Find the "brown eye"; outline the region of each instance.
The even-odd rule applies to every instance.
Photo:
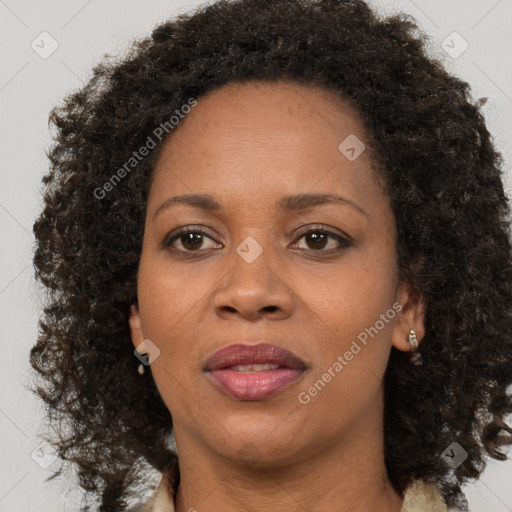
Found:
[[[322,249],[326,246],[329,236],[324,233],[316,232],[312,232],[306,235],[305,234],[305,239],[311,244],[313,249]]]
[[[324,253],[335,253],[354,245],[349,239],[331,231],[326,229],[312,229],[303,233],[298,240],[304,239],[306,243],[307,247],[301,249]],[[197,228],[184,228],[172,236],[168,236],[163,243],[163,248],[169,248],[177,252],[186,253],[200,252],[208,249],[221,247],[221,243],[210,247],[203,247],[207,240],[214,241],[209,235],[202,230]]]
[[[207,235],[204,231],[196,228],[185,228],[173,236],[165,239],[163,244],[166,248],[170,247],[178,251],[185,252],[197,252],[201,249],[204,249],[203,245],[206,239],[213,240],[212,238]],[[177,247],[178,243],[182,247]]]
[[[183,234],[178,238],[181,242],[182,246],[189,250],[194,250],[199,249],[203,243],[203,239],[201,234],[195,233],[186,233],[188,234]]]
[[[323,229],[313,229],[315,230],[310,230],[302,234],[299,239],[304,239],[308,247],[305,250],[310,249],[316,252],[325,252],[327,253],[339,251],[354,245],[346,238],[336,233]],[[327,247],[330,239],[334,240],[330,247]]]

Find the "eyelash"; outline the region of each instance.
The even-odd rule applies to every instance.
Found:
[[[332,231],[324,226],[315,226],[297,235],[299,236],[298,240],[313,233],[317,234],[319,233],[324,234],[331,238],[335,239],[340,245],[338,248],[326,250],[320,249],[321,250],[310,249],[311,252],[316,253],[323,253],[330,255],[340,252],[354,245],[350,239]],[[169,235],[164,239],[162,244],[163,248],[168,249],[186,254],[200,253],[202,251],[207,251],[210,249],[187,250],[177,249],[171,245],[182,236],[192,233],[205,236],[213,240],[206,232],[199,228],[193,227],[185,227],[180,229],[177,233],[174,233],[172,237]],[[306,251],[309,249],[301,249]]]

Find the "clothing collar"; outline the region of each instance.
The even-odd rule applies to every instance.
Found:
[[[404,495],[404,501],[400,512],[448,512],[448,509],[437,486],[415,479],[407,489]],[[173,488],[171,480],[164,476],[160,482],[158,487],[155,493],[140,512],[175,512],[173,496]]]

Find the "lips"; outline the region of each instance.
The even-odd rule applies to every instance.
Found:
[[[287,387],[299,379],[307,368],[304,362],[289,351],[279,346],[267,343],[261,343],[254,345],[240,343],[228,346],[216,352],[207,360],[204,369],[211,383],[220,390],[231,397],[240,400],[262,400]]]

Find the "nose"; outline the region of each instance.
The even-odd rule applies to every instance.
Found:
[[[218,284],[213,301],[216,314],[224,318],[238,317],[248,320],[255,321],[265,317],[273,320],[284,319],[291,315],[295,304],[294,294],[287,281],[286,269],[277,257],[270,257],[270,249],[266,248],[255,260],[246,259],[238,253],[234,253],[232,260],[231,268]]]

